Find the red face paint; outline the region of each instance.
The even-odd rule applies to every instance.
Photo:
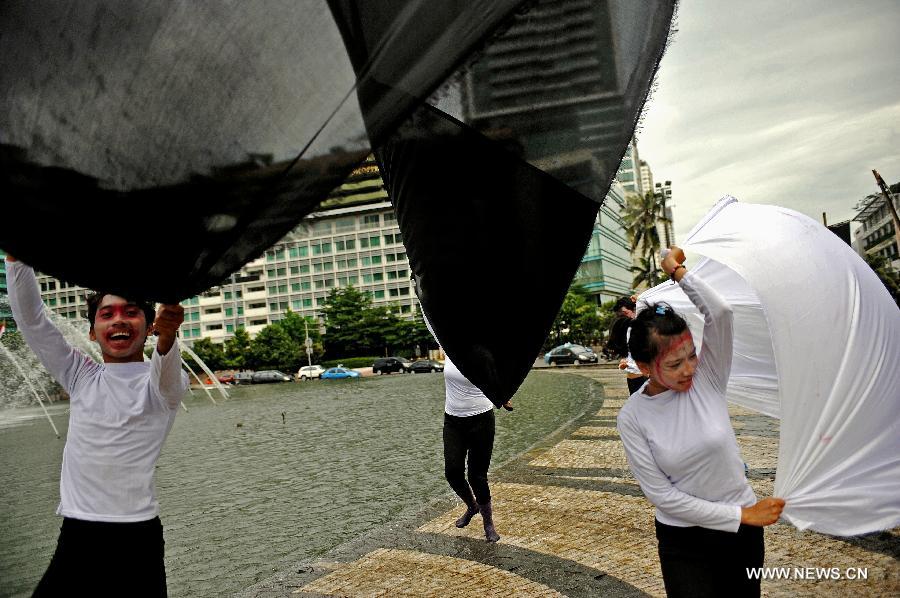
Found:
[[[108,363],[116,363],[143,360],[143,345],[146,338],[147,324],[143,310],[137,305],[115,295],[105,295],[98,309],[90,333],[92,339],[98,342],[104,357],[104,361]]]
[[[683,392],[690,389],[697,362],[697,358],[692,336],[688,330],[676,337],[664,337],[661,352],[654,361],[650,377],[657,385],[665,388]]]

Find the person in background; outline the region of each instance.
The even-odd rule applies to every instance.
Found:
[[[636,297],[630,297],[619,297],[614,306],[613,311],[618,318],[613,324],[611,338],[611,345],[619,350],[620,361],[618,367],[626,373],[629,395],[639,390],[648,379],[641,371],[633,359],[627,347],[631,329],[631,321],[636,317]]]

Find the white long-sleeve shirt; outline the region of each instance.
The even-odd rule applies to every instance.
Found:
[[[149,362],[99,364],[70,345],[46,315],[33,270],[20,262],[6,262],[11,307],[18,327],[26,341],[45,367],[70,396],[70,420],[61,469],[59,515],[89,521],[132,522],[150,520],[159,513],[153,478],[155,465],[188,385],[188,378],[181,368],[179,352],[175,346],[164,356],[155,351]]]
[[[449,358],[445,354],[444,369],[445,391],[445,413],[457,417],[467,417],[481,414],[494,408],[493,404],[478,387],[468,380]],[[427,318],[423,313],[423,321],[430,332],[440,346],[440,341],[437,337]]]
[[[650,397],[643,393],[647,385],[630,397],[618,415],[618,427],[630,468],[645,495],[656,507],[656,519],[662,523],[679,527],[698,526],[735,533],[740,526],[741,508],[755,504],[756,498],[745,476],[744,466],[727,410],[725,392],[731,367],[733,327],[731,307],[693,272],[688,272],[680,282],[680,286],[705,317],[702,350],[691,388],[686,392],[668,390]]]

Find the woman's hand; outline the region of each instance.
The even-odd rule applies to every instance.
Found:
[[[683,250],[677,246],[671,246],[659,265],[665,273],[677,281],[686,273],[686,268],[682,265],[686,259]]]
[[[627,360],[625,359],[620,359],[619,366],[618,364],[618,369],[623,370],[627,369]]]
[[[751,507],[742,507],[741,512],[741,523],[743,524],[761,527],[771,525],[778,521],[785,505],[785,500],[780,498],[770,497],[761,500]]]

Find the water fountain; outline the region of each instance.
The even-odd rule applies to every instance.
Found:
[[[31,391],[32,395],[38,402],[43,412],[47,418],[57,438],[61,438],[59,432],[37,390],[31,380],[24,367],[8,347],[0,342],[0,351],[14,367],[22,378],[27,388]],[[0,340],[5,332],[5,325],[0,325]],[[5,379],[9,380],[10,376],[5,376]],[[49,397],[47,399],[49,403]]]
[[[188,354],[203,370],[209,377],[210,380],[220,393],[223,399],[228,399],[229,395],[224,386],[219,382],[218,378],[210,369],[196,354],[190,347],[184,344],[179,340],[177,343],[179,350]]]

